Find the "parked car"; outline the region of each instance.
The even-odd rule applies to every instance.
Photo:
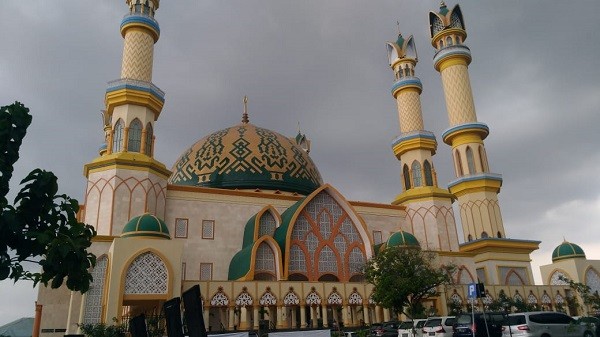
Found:
[[[489,312],[487,313],[463,313],[456,317],[456,322],[453,327],[453,337],[502,337],[503,333],[503,324],[507,316],[503,313]]]
[[[375,328],[371,334],[372,336],[381,337],[397,337],[398,332],[397,331],[398,327],[400,324],[400,322],[394,321],[388,321],[390,322],[385,322],[381,324],[381,326]]]
[[[441,317],[429,317],[423,326],[422,330],[423,334],[423,337],[451,337],[453,333],[453,326],[456,321],[455,317],[451,316],[445,316]]]
[[[503,328],[503,337],[594,337],[593,329],[583,324],[579,324],[576,320],[563,313],[557,312],[526,312],[522,313],[509,314]]]
[[[398,337],[422,337],[422,329],[427,319],[413,319],[415,320],[405,321],[401,323],[398,329]]]

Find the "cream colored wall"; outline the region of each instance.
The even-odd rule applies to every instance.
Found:
[[[142,123],[143,128],[145,128],[147,123],[151,122],[154,127],[155,116],[154,112],[148,108],[144,106],[131,104],[127,104],[123,105],[119,105],[114,108],[112,116],[112,126],[113,130],[118,119],[123,119],[125,127],[129,127],[130,123],[137,117]]]
[[[95,227],[99,235],[110,235],[119,236],[125,224],[132,218],[147,212],[154,214],[160,218],[164,218],[165,206],[166,182],[163,178],[146,171],[116,168],[102,171],[93,172],[89,174],[85,205],[86,209],[84,222]]]
[[[150,82],[152,81],[153,52],[154,40],[152,36],[146,32],[136,29],[130,29],[126,34],[124,40],[124,47],[123,52],[121,78],[135,79]]]
[[[586,279],[585,274],[589,268],[593,268],[598,272],[600,272],[600,260],[588,260],[584,258],[567,259],[559,260],[550,264],[540,266],[541,277],[544,284],[550,284],[550,278],[555,271],[561,271],[568,278],[576,282],[586,283]]]
[[[482,231],[486,231],[490,237],[496,237],[499,230],[504,238],[505,235],[501,213],[496,191],[480,191],[466,194],[458,197],[460,215],[465,243],[468,239],[469,234],[473,235],[473,240],[481,238]]]
[[[414,234],[421,244],[422,249],[433,250],[458,251],[458,235],[451,202],[450,199],[437,199],[415,200],[406,204],[407,210],[407,231]]]

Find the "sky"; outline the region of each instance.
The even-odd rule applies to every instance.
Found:
[[[390,203],[401,191],[400,166],[391,149],[391,142],[399,133],[396,103],[390,92],[394,77],[387,63],[385,41],[395,41],[399,29],[405,37],[414,35],[419,59],[415,72],[425,87],[421,96],[425,129],[435,133],[439,142],[434,162],[441,188],[454,179],[449,147],[440,140],[448,122],[440,78],[432,64],[434,51],[429,41],[428,12],[440,8],[437,0],[304,0],[163,1],[155,16],[161,26],[161,38],[155,46],[153,83],[166,92],[166,104],[155,126],[156,143],[155,158],[170,167],[184,150],[205,135],[241,122],[243,96],[247,94],[250,123],[294,137],[299,127],[312,141],[311,156],[324,178],[350,200]],[[598,41],[600,1],[581,1],[508,0],[491,2],[461,1],[468,36],[465,42],[474,57],[469,69],[478,120],[491,128],[485,143],[491,172],[502,174],[504,181],[499,197],[507,238],[541,240],[540,249],[532,254],[534,276],[540,285],[539,266],[551,263],[551,251],[564,240],[579,244],[590,259],[600,259],[600,131],[600,45]],[[53,171],[59,178],[60,191],[83,201],[85,181],[82,166],[96,157],[103,138],[101,115],[107,82],[119,78],[123,43],[118,26],[127,9],[123,1],[32,1],[3,0],[0,5],[0,106],[20,101],[30,108],[34,120],[23,143],[11,186],[14,191],[25,174],[37,167]],[[24,316],[33,316],[37,291],[30,282],[0,282],[0,325]]]

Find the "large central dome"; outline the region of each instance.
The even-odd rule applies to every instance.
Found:
[[[255,126],[249,123],[243,123],[215,132],[201,139],[184,152],[172,168],[172,174],[169,180],[170,184],[180,185],[214,187],[218,188],[261,189],[277,190],[309,194],[322,184],[322,179],[320,174],[307,152],[294,141],[276,132]]]

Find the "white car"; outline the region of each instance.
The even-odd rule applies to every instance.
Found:
[[[594,337],[594,333],[592,329],[586,326],[581,324],[569,316],[563,313],[546,311],[544,312],[529,312],[509,314],[507,320],[507,325],[503,327],[503,337]]]
[[[427,319],[413,319],[415,320],[406,321],[402,322],[398,328],[398,337],[422,337],[422,329]]]
[[[453,326],[457,319],[453,316],[443,316],[441,317],[429,317],[423,326],[422,330],[423,334],[422,337],[452,337],[453,333]]]

